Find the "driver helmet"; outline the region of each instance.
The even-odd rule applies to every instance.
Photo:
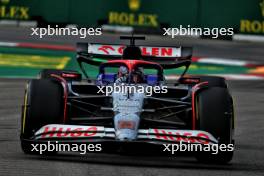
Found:
[[[132,81],[135,83],[142,83],[144,80],[144,76],[143,72],[141,68],[139,68],[135,69],[132,73]]]
[[[128,74],[128,70],[125,66],[121,66],[119,67],[118,76],[120,77]]]

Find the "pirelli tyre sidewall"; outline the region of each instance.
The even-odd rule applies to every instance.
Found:
[[[45,125],[50,124],[58,123],[62,123],[63,115],[63,89],[59,82],[49,79],[40,79],[38,80],[31,80],[28,84],[25,93],[24,104],[22,107],[21,130],[21,144],[22,150],[26,153],[30,153],[30,148],[29,150],[30,145],[26,141],[31,139],[36,131]]]
[[[219,145],[222,144],[226,144],[226,145],[234,143],[233,135],[234,133],[234,116],[233,101],[231,96],[227,88],[214,86],[210,86],[200,91],[196,97],[196,102],[197,128],[200,130],[206,131],[212,134],[219,141]],[[218,154],[213,154],[210,152],[198,152],[196,156],[198,160],[202,162],[213,163],[220,163],[224,164],[232,160],[233,155],[233,151],[222,151],[224,152],[219,151]]]

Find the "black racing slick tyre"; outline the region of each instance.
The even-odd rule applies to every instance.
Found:
[[[28,141],[35,135],[33,134],[43,126],[48,124],[61,123],[63,116],[63,89],[59,82],[54,81],[49,79],[41,79],[39,80],[31,80],[28,84],[25,93],[24,104],[22,107],[21,130],[21,147],[24,153],[30,154],[34,154],[34,152],[31,152],[32,146]]]
[[[206,163],[215,163],[224,164],[229,162],[232,160],[234,149],[234,142],[233,138],[234,126],[234,118],[233,101],[231,96],[229,93],[227,88],[217,87],[209,87],[209,88],[202,90],[198,94],[196,101],[196,105],[197,123],[198,129],[204,131],[208,132],[214,136],[218,141],[217,147],[217,151],[203,152],[197,152],[196,157],[198,161]],[[223,149],[219,150],[221,145]]]
[[[82,79],[81,74],[76,71],[72,70],[64,70],[48,69],[43,69],[39,74],[40,79],[54,79],[54,76],[52,75],[56,75],[62,77],[67,81],[71,81],[75,80],[76,81],[80,81]],[[69,75],[67,76],[69,77],[65,76],[65,75]],[[65,74],[64,77],[63,74]]]
[[[211,87],[220,87],[227,88],[227,85],[225,79],[226,78],[214,76],[199,76],[200,80],[200,82],[208,82],[208,86]]]
[[[62,71],[61,70],[51,69],[43,69],[39,74],[40,79],[47,79],[51,78],[51,74],[58,75],[60,75]]]

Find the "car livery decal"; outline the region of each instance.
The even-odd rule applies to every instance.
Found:
[[[208,144],[209,143],[217,143],[217,140],[210,134],[204,131],[194,130],[177,130],[159,129],[150,129],[149,132],[149,137],[155,139],[167,141],[181,142],[194,143]]]
[[[37,139],[49,138],[66,138],[85,137],[100,137],[104,136],[104,127],[92,126],[87,126],[69,125],[59,125],[56,124],[52,125],[47,125],[43,127],[35,133],[35,135]]]
[[[141,51],[143,56],[147,56],[166,57],[181,57],[181,47],[156,47],[144,46],[140,46]],[[122,56],[123,50],[126,47],[122,45],[112,45],[94,44],[89,44],[88,47],[88,53],[92,54],[105,55]]]

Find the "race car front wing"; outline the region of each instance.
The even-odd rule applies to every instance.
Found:
[[[74,125],[54,124],[50,124],[42,127],[38,130],[32,138],[33,142],[50,140],[67,141],[87,140],[93,143],[93,140],[101,141],[108,140],[120,142],[119,139],[116,139],[116,134],[117,130],[113,128],[108,128],[101,126],[90,126]],[[192,130],[170,129],[139,129],[138,132],[137,139],[129,142],[145,141],[149,143],[154,143],[159,144],[171,142],[170,143],[189,143],[212,144],[217,144],[218,140],[211,134],[205,131],[197,130]]]

